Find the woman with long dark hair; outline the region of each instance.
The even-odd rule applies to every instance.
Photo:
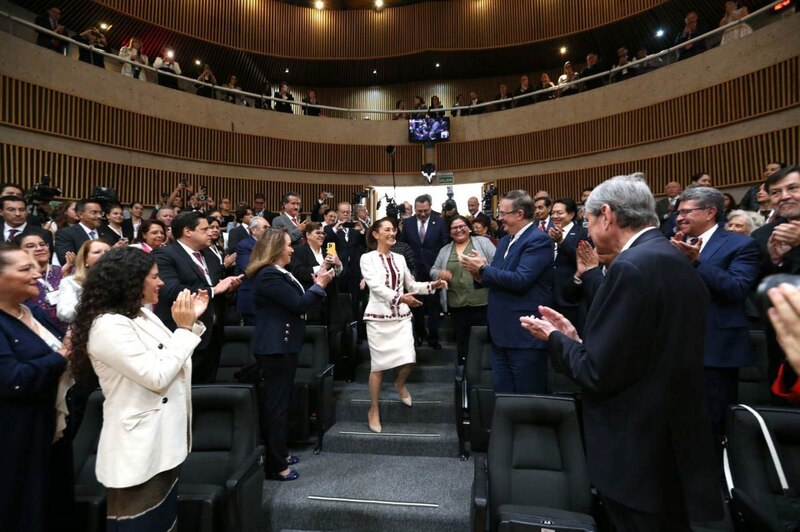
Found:
[[[172,333],[145,305],[157,304],[159,288],[163,285],[153,257],[139,249],[125,247],[112,249],[92,268],[87,277],[72,329],[72,364],[76,379],[86,382],[96,373],[105,398],[103,409],[103,424],[98,445],[96,469],[96,477],[107,489],[107,530],[118,530],[124,522],[125,530],[173,530],[177,519],[177,488],[178,470],[191,448],[191,356],[206,328],[197,320],[207,307],[208,295],[204,290],[192,295],[187,289],[181,292],[172,307],[172,316],[178,328]]]
[[[287,446],[288,428],[288,413],[297,360],[305,335],[305,315],[311,307],[325,297],[325,288],[334,276],[334,269],[321,270],[314,278],[314,284],[306,291],[301,284],[285,267],[290,263],[294,251],[289,234],[283,229],[268,229],[258,238],[245,273],[252,279],[253,298],[255,309],[255,327],[252,342],[252,349],[260,366],[265,386],[261,397],[262,407],[265,414],[267,452],[265,459],[265,477],[270,480],[289,481],[297,479],[300,475],[288,466],[298,462],[298,458],[289,454]]]
[[[432,282],[416,282],[409,270],[403,256],[391,251],[397,237],[397,221],[393,218],[386,217],[374,222],[366,238],[372,251],[361,256],[360,265],[364,281],[370,292],[363,319],[366,324],[371,361],[371,371],[369,377],[370,408],[368,414],[368,424],[371,431],[382,432],[379,409],[379,397],[384,370],[397,368],[394,385],[403,404],[411,408],[412,400],[405,383],[416,361],[416,357],[410,307],[418,307],[423,304],[413,296],[434,293],[437,288],[447,288],[447,282],[440,279]]]

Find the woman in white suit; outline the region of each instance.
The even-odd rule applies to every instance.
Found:
[[[403,404],[411,408],[412,400],[405,383],[416,360],[410,307],[419,307],[422,303],[413,296],[429,294],[440,288],[447,288],[447,282],[443,280],[428,282],[416,282],[407,267],[403,256],[390,251],[396,241],[397,231],[397,221],[387,217],[374,223],[368,234],[368,242],[373,251],[362,255],[360,265],[363,278],[370,292],[363,319],[366,325],[371,361],[371,371],[369,377],[370,406],[368,420],[370,431],[382,432],[379,409],[379,396],[384,370],[397,368],[394,385]]]
[[[145,305],[155,305],[162,285],[154,259],[142,250],[133,248],[115,248],[107,253],[91,270],[86,280],[75,320],[72,325],[72,362],[77,379],[90,377],[93,369],[105,397],[103,409],[104,421],[98,446],[96,473],[98,479],[107,489],[107,530],[174,530],[177,518],[177,471],[191,449],[191,355],[206,328],[197,320],[208,305],[208,294],[202,290],[193,296],[187,289],[181,292],[172,307],[172,316],[178,328],[172,333]]]

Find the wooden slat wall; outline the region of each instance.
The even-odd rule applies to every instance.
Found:
[[[0,123],[90,142],[179,158],[263,168],[298,170],[312,172],[362,174],[383,174],[387,172],[385,146],[316,143],[266,137],[208,129],[118,109],[83,98],[70,95],[4,76],[0,76],[0,94],[2,101],[0,112]],[[423,162],[423,147],[419,145],[397,146],[396,156],[397,174],[417,173]],[[254,116],[261,116],[262,111],[253,110]]]
[[[350,201],[353,193],[364,190],[365,185],[351,185],[281,182],[213,176],[140,167],[96,160],[22,146],[2,143],[0,147],[0,170],[5,179],[18,182],[26,189],[39,181],[42,175],[50,175],[53,185],[62,189],[64,198],[75,199],[87,197],[95,186],[117,188],[119,200],[126,203],[136,200],[152,205],[157,202],[163,192],[172,190],[182,179],[195,186],[206,185],[212,198],[229,197],[235,204],[239,201],[251,201],[256,193],[265,193],[268,208],[277,210],[282,195],[288,191],[297,191],[304,200],[304,212],[317,199],[322,189],[334,193],[334,199],[327,202],[333,206],[335,201]]]
[[[553,198],[565,196],[578,198],[583,188],[596,186],[604,180],[617,175],[626,175],[636,172],[644,172],[654,194],[661,194],[666,183],[674,180],[685,186],[689,184],[691,175],[703,170],[712,176],[712,185],[722,188],[761,181],[763,169],[768,161],[779,160],[795,163],[800,160],[800,127],[793,127],[731,142],[658,157],[584,169],[498,180],[496,184],[501,195],[509,190],[522,189],[530,191],[547,190]]]
[[[437,166],[442,170],[463,170],[510,166],[554,160],[633,146],[693,133],[788,108],[800,105],[800,56],[706,89],[643,108],[587,122],[516,136],[465,142],[453,142],[437,145]]]
[[[286,57],[299,57],[307,59],[341,59],[387,57],[430,50],[457,50],[499,47],[534,42],[579,32],[632,16],[662,4],[667,0],[569,0],[568,10],[563,2],[550,0],[459,0],[427,2],[375,11],[371,10],[315,10],[272,0],[194,0],[187,2],[140,0],[93,0],[98,4],[174,31],[239,49]]]

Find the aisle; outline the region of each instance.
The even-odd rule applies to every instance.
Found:
[[[381,399],[382,434],[371,433],[367,427],[369,355],[366,343],[361,346],[362,362],[358,369],[355,383],[336,383],[336,422],[325,435],[325,452],[314,457],[310,447],[302,452],[302,462],[295,467],[302,477],[294,482],[265,482],[263,507],[268,530],[387,531],[416,530],[463,531],[469,528],[470,496],[474,468],[472,460],[460,461],[458,453],[458,442],[455,427],[453,388],[455,349],[446,319],[442,325],[442,351],[435,351],[425,346],[417,349],[417,366],[409,379],[407,387],[413,398],[413,408],[403,406],[393,386],[393,372],[386,372]]]

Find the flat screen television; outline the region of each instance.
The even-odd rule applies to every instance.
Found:
[[[441,142],[450,140],[450,119],[446,117],[440,118],[429,118],[409,119],[408,124],[409,142],[415,143]]]

